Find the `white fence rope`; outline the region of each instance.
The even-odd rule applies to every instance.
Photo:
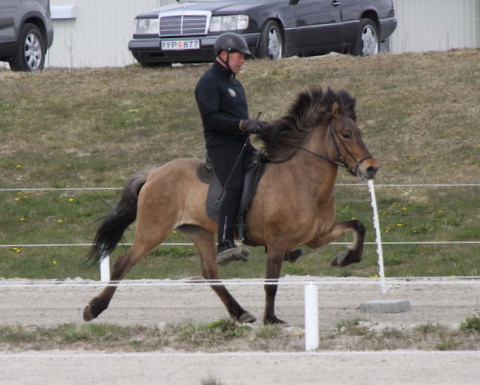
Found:
[[[0,279],[0,289],[5,288],[43,288],[96,287],[104,288],[108,286],[131,287],[183,287],[214,286],[223,285],[232,287],[237,286],[262,286],[267,285],[290,286],[303,286],[311,284],[318,286],[350,286],[355,285],[378,286],[380,282],[380,278],[342,278],[306,277],[295,279],[289,276],[288,278],[270,279],[242,279],[236,278],[230,279],[208,280],[202,278],[194,279],[182,279],[178,280],[164,279],[135,280],[131,279],[105,282],[92,280],[75,279],[55,280],[6,279]],[[436,286],[440,285],[449,286],[480,286],[480,277],[476,276],[462,276],[460,277],[399,277],[385,278],[386,284],[391,287],[410,286],[416,286],[420,285],[429,286]]]
[[[408,241],[396,242],[382,241],[382,245],[469,245],[480,244],[480,241]],[[31,248],[56,247],[90,247],[93,245],[90,243],[79,243],[65,244],[54,243],[50,244],[0,244],[0,248],[9,248],[16,247]],[[163,243],[158,246],[194,246],[194,243],[176,243]],[[350,245],[352,242],[331,242],[330,245]],[[119,243],[118,246],[132,246],[132,243]],[[376,242],[364,242],[364,245],[376,245]]]
[[[103,191],[109,191],[122,190],[122,187],[77,187],[55,188],[41,188],[33,187],[29,188],[21,187],[16,188],[0,188],[0,192],[32,191],[40,191],[44,192],[53,191],[96,191],[94,190]],[[436,184],[376,184],[375,187],[402,187],[400,188],[409,187],[468,187],[480,187],[480,184],[474,183],[452,184],[438,183]],[[340,183],[335,185],[338,187],[365,187],[368,185],[365,183],[354,183],[350,184]]]
[[[145,352],[100,352],[80,351],[73,353],[59,350],[52,352],[39,351],[31,352],[4,352],[0,353],[0,358],[12,360],[21,359],[40,359],[44,358],[48,359],[69,358],[100,358],[102,359],[115,357],[126,358],[137,358],[141,357],[154,358],[176,357],[183,358],[208,357],[248,357],[271,358],[273,354],[276,357],[337,357],[346,361],[351,357],[357,357],[361,356],[372,357],[373,361],[381,362],[385,356],[409,356],[418,357],[425,356],[431,358],[446,356],[461,357],[463,356],[475,358],[480,357],[480,352],[473,350],[454,350],[444,351],[422,350],[394,350],[372,351],[319,351],[297,352],[275,351],[256,351],[248,352],[244,351],[234,352],[162,352],[157,351]]]

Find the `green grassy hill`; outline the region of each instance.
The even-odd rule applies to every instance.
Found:
[[[193,94],[195,83],[209,65],[194,65],[173,68],[143,69],[137,66],[121,69],[47,70],[38,75],[0,71],[0,188],[39,188],[120,187],[130,173],[151,168],[178,157],[203,157],[204,145],[200,120]],[[405,55],[382,55],[364,58],[342,55],[277,61],[250,61],[239,76],[247,91],[252,118],[261,112],[264,120],[280,118],[299,92],[314,85],[346,90],[357,98],[358,123],[363,130],[366,143],[382,164],[376,184],[479,184],[480,166],[480,111],[478,102],[480,86],[480,49]],[[34,248],[17,246],[33,243],[90,243],[96,228],[95,220],[108,210],[103,202],[115,203],[118,191],[59,191],[0,191],[0,243],[13,246],[0,249],[0,277],[98,277],[98,273],[80,264],[86,248]],[[479,187],[378,187],[378,194],[384,242],[461,241],[480,239]],[[386,275],[479,275],[480,245],[389,245],[385,245]],[[161,247],[129,277],[180,277],[200,274],[194,249]],[[377,270],[374,246],[367,246],[363,263],[341,270],[330,268],[328,262],[338,246],[330,246],[319,251],[309,251],[303,260],[284,268],[285,274],[340,275],[372,276]],[[360,218],[369,228],[368,241],[374,241],[366,186],[338,188],[338,219]],[[225,276],[262,277],[265,259],[259,248],[250,264],[222,268]],[[341,171],[339,183],[357,183],[353,177]],[[172,234],[172,240],[182,240],[178,234]]]

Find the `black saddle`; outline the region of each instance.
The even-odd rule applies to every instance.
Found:
[[[237,235],[239,239],[244,239],[247,232],[245,217],[251,205],[252,201],[257,189],[258,184],[263,174],[265,167],[265,163],[261,154],[256,150],[248,161],[245,174],[244,183],[240,206],[236,223]],[[206,156],[206,160],[199,165],[196,170],[197,176],[201,181],[210,185],[207,196],[206,205],[207,214],[212,220],[219,221],[221,203],[224,196],[224,191],[222,185],[215,172],[213,164],[210,159]]]

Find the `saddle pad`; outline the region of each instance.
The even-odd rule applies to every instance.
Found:
[[[221,182],[216,175],[212,163],[203,162],[197,167],[196,172],[197,176],[202,182],[210,184],[206,201],[206,208],[208,216],[213,220],[218,221],[220,208],[223,197],[223,190]],[[249,209],[265,167],[265,164],[260,160],[260,156],[255,156],[245,174],[244,185],[239,212],[238,211],[239,216],[245,215]]]

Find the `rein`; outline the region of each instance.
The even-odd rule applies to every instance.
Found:
[[[367,156],[358,161],[355,158],[355,157],[345,144],[340,140],[340,142],[345,150],[349,155],[355,162],[355,168],[353,169],[347,161],[342,157],[337,141],[338,137],[338,133],[335,129],[331,123],[330,123],[328,127],[329,132],[331,133],[331,137],[335,146],[338,156],[338,160],[333,160],[323,155],[318,153],[299,146],[297,148],[311,154],[316,156],[323,160],[335,165],[343,167],[355,175],[356,175],[360,164],[366,160],[371,159],[372,155]]]

